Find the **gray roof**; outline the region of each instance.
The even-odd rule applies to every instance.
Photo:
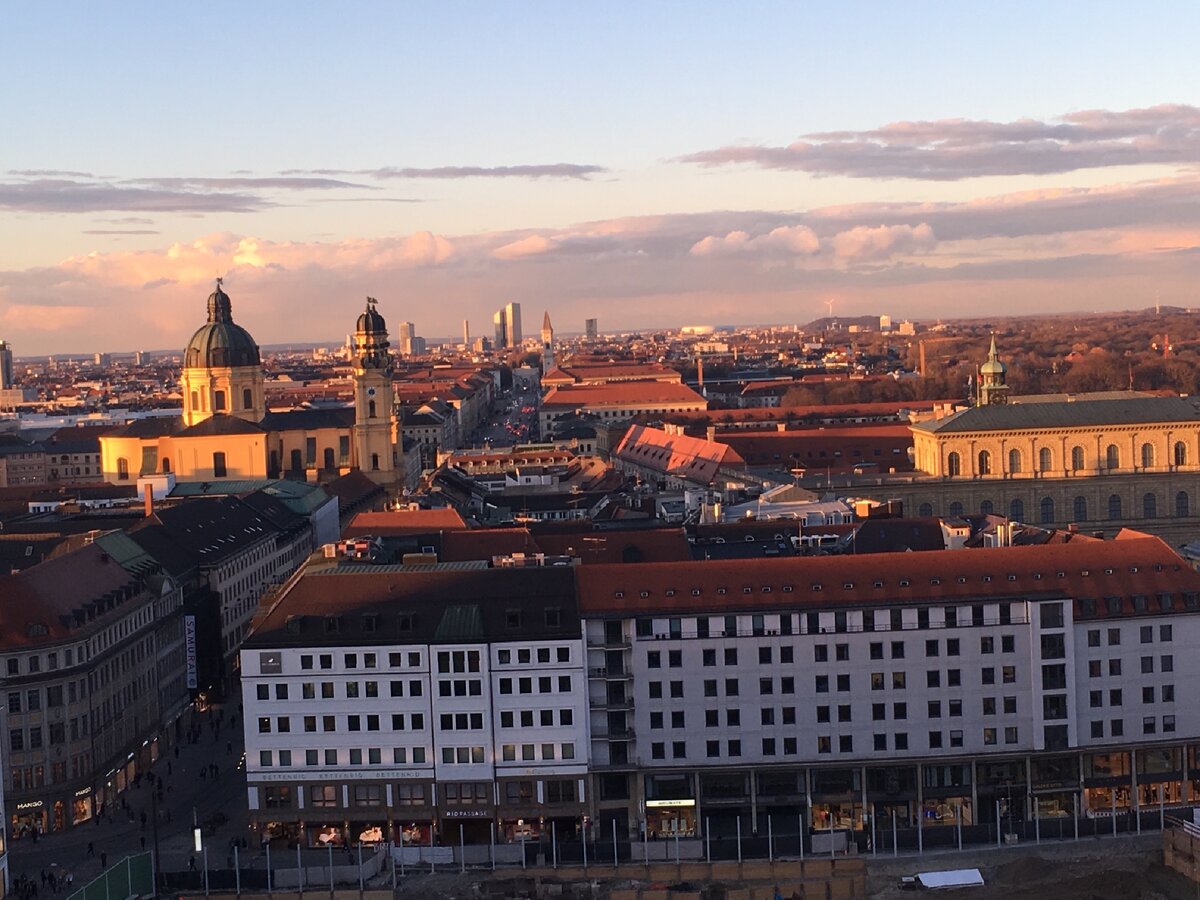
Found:
[[[912,429],[933,433],[961,433],[1090,426],[1094,427],[1189,422],[1200,424],[1200,413],[1189,400],[1171,397],[1141,397],[1136,399],[1099,400],[1083,402],[1056,402],[1021,404],[996,404],[970,408],[940,419],[913,424]]]

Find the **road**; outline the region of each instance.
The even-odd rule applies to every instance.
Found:
[[[497,448],[506,448],[518,443],[528,443],[537,440],[537,416],[538,396],[536,391],[513,389],[499,397],[496,404],[503,407],[504,413],[495,415],[470,437],[469,445],[478,448],[489,446]]]
[[[200,737],[194,745],[184,740],[177,757],[172,749],[164,753],[151,771],[164,782],[163,799],[158,803],[160,864],[164,871],[186,870],[192,851],[193,810],[201,823],[220,810],[228,820],[203,842],[209,848],[210,865],[223,867],[233,836],[245,837],[255,846],[249,831],[244,771],[241,766],[243,738],[236,705],[232,705],[214,731],[220,711],[185,713],[184,733],[193,722],[200,726]],[[36,844],[26,837],[10,844],[10,870],[13,877],[22,872],[37,880],[42,870],[54,863],[73,873],[77,888],[100,873],[100,853],[106,853],[109,866],[130,852],[141,852],[143,837],[147,851],[153,848],[151,781],[144,777],[138,787],[130,787],[121,796],[129,811],[115,807],[100,817],[60,834],[43,835]],[[218,766],[218,776],[209,775],[211,765]],[[147,813],[147,825],[141,826],[141,812]]]

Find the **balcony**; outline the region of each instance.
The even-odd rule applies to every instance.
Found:
[[[587,648],[592,649],[617,650],[632,650],[632,642],[630,638],[625,637],[615,640],[605,637],[601,638],[593,637],[589,637],[587,641]]]
[[[590,709],[598,711],[631,711],[635,705],[632,697],[618,698],[606,698],[590,702]]]
[[[601,667],[589,667],[589,678],[617,681],[618,680],[628,680],[632,678],[632,672],[623,667],[618,669],[614,668],[601,666]]]

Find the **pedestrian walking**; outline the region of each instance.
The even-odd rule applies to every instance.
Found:
[[[87,856],[90,858],[95,856],[94,848],[94,842],[89,841],[87,845]]]
[[[107,854],[105,851],[101,851],[100,856],[100,861],[102,870],[107,869]]]

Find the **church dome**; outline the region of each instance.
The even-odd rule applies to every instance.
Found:
[[[357,319],[356,332],[364,334],[386,334],[386,325],[383,318],[376,309],[376,299],[368,297],[365,311]]]
[[[262,365],[258,345],[246,330],[233,322],[231,314],[231,303],[219,280],[216,289],[208,298],[208,322],[195,332],[184,351],[184,368],[232,368]]]

